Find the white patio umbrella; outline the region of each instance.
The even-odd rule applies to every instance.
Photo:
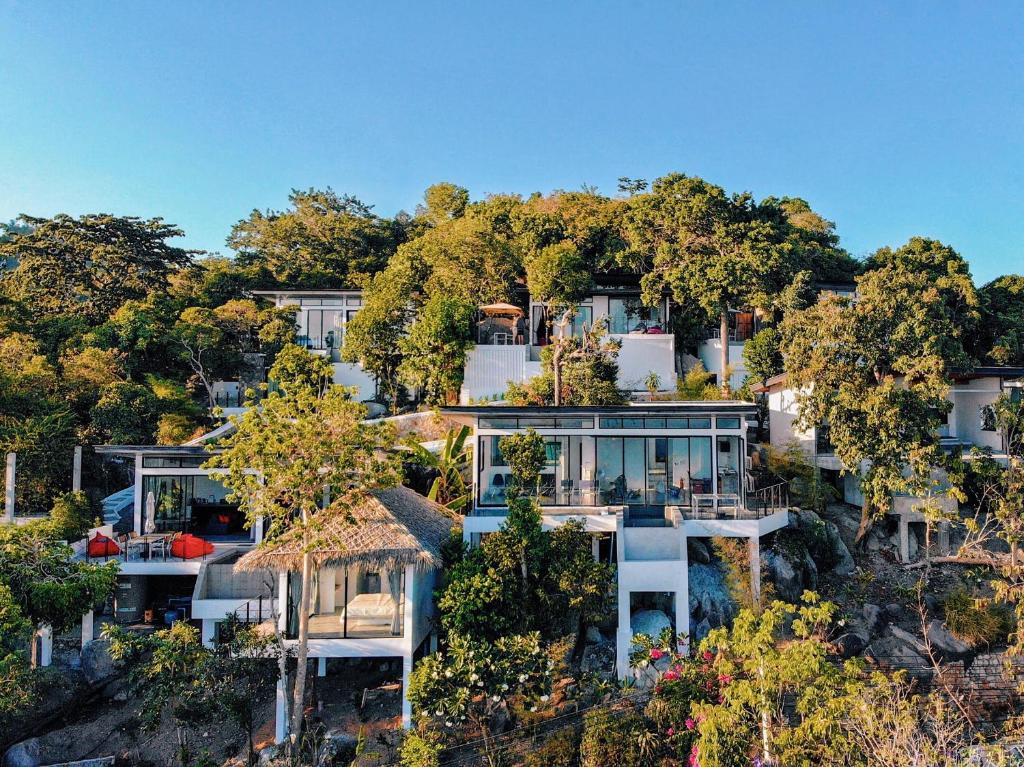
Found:
[[[147,494],[144,527],[144,534],[150,534],[155,532],[155,526],[156,500],[152,490]]]

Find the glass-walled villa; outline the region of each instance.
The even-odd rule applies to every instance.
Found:
[[[316,572],[309,621],[309,636],[315,639],[399,637],[403,635],[406,600],[405,572],[403,568],[386,569],[361,565],[350,565],[346,567],[324,567]],[[286,635],[290,638],[297,636],[301,590],[301,578],[295,573],[289,573],[288,580]]]
[[[481,512],[505,506],[512,476],[500,449],[503,436],[532,428],[544,437],[546,461],[537,495],[542,506],[590,507],[621,506],[654,511],[670,506],[742,505],[746,496],[746,417],[752,406],[741,403],[717,403],[713,406],[657,404],[627,406],[616,412],[611,409],[562,409],[555,415],[539,415],[543,410],[524,408],[458,408],[476,414],[477,458],[476,506]]]

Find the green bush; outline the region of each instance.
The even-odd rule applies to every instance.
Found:
[[[957,638],[974,647],[986,646],[1005,642],[1013,628],[1013,618],[1011,610],[1005,606],[993,604],[973,597],[962,587],[949,594],[944,602],[945,624],[948,630]]]
[[[432,737],[422,735],[412,730],[406,736],[402,743],[400,753],[400,767],[440,767],[440,747]]]
[[[56,497],[50,512],[50,524],[55,538],[72,542],[76,541],[84,537],[92,525],[96,515],[95,511],[86,494],[82,491],[72,491],[60,495]]]
[[[524,767],[580,767],[580,755],[581,733],[577,727],[567,727],[557,731],[549,737],[537,748],[527,755],[523,763]]]
[[[647,725],[643,717],[634,710],[624,712],[595,711],[585,715],[580,751],[580,767],[652,767],[657,763],[655,753],[646,753],[645,745],[649,742]]]

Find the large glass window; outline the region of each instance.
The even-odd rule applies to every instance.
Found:
[[[337,309],[310,309],[300,314],[298,343],[306,348],[319,350],[341,348],[343,320],[346,310]]]
[[[143,527],[148,528],[148,511],[151,496],[154,511],[153,524],[154,532],[190,532],[205,537],[232,535],[241,535],[245,533],[245,520],[237,505],[226,500],[229,492],[222,483],[213,478],[203,475],[143,475]]]
[[[354,565],[345,567],[324,567],[316,573],[313,603],[309,614],[309,634],[311,638],[357,638],[402,636],[404,632],[406,585],[404,568],[398,567],[392,569]],[[299,580],[294,574],[289,574],[288,603],[286,613],[288,618],[287,635],[293,638],[297,632],[299,591],[293,584]]]
[[[741,470],[742,466],[740,453],[741,441],[739,437],[731,436],[721,436],[717,438],[718,462],[718,494],[731,494],[740,495]]]
[[[610,297],[609,302],[609,332],[615,334],[657,332],[666,332],[663,305],[654,308],[646,306],[642,303],[639,297]]]

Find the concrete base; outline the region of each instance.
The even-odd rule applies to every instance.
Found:
[[[47,626],[43,626],[39,631],[40,643],[39,666],[44,667],[49,667],[52,663],[53,641],[53,635],[51,627]]]
[[[285,680],[279,679],[277,683],[275,706],[275,743],[279,744],[284,742],[287,725],[286,716],[287,705],[286,704],[286,698],[288,692]]]
[[[203,618],[201,626],[201,640],[204,646],[209,648],[213,648],[215,643],[216,621],[213,619]]]
[[[81,647],[84,648],[87,643],[93,639],[94,633],[94,614],[92,610],[82,616],[81,627]]]

